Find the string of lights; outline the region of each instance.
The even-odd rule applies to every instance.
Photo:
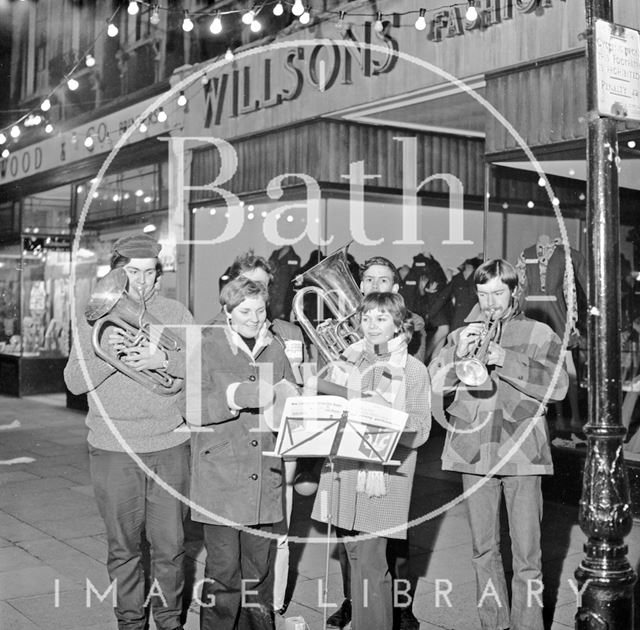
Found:
[[[287,9],[303,26],[311,22],[312,10],[309,4],[305,5],[302,0],[271,0],[260,3],[256,2],[247,9],[236,9],[209,11],[191,11],[163,6],[143,0],[129,0],[126,10],[131,17],[138,15],[142,6],[150,12],[149,23],[157,28],[161,21],[161,11],[182,16],[181,27],[186,34],[194,30],[196,21],[212,18],[208,29],[213,36],[221,35],[224,31],[224,17],[231,15],[241,15],[241,21],[254,33],[258,33],[263,29],[259,17],[262,12],[269,10],[277,17],[282,16]],[[39,107],[26,111],[16,120],[0,130],[0,157],[7,159],[11,152],[7,145],[11,138],[16,143],[22,132],[21,126],[27,128],[36,127],[44,123],[44,132],[49,135],[53,133],[54,127],[48,116],[55,94],[65,88],[72,92],[79,88],[79,81],[74,75],[84,66],[91,68],[97,64],[93,54],[96,44],[105,35],[112,39],[119,35],[117,16],[124,6],[118,6],[106,21],[106,27],[100,31],[89,46],[80,54],[71,68],[41,102]],[[348,22],[353,23],[353,18],[365,18],[370,21],[374,17],[374,29],[378,32],[384,31],[386,19],[393,18],[394,27],[409,26],[423,32],[427,27],[427,9],[420,8],[415,10],[387,13],[379,11],[375,14],[341,10],[337,11],[324,11],[316,17],[324,21],[336,19],[336,26],[342,31]],[[430,9],[429,13],[460,7],[465,8],[465,19],[472,24],[480,17],[475,5],[477,0],[466,0],[462,3]],[[235,57],[232,48],[228,47],[223,57],[230,62]],[[180,107],[184,107],[187,101],[184,93],[180,92],[177,102]],[[410,17],[409,23],[401,23],[401,17]],[[163,110],[161,115],[166,116]]]

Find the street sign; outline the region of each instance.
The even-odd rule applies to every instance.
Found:
[[[640,121],[640,32],[626,27],[603,20],[597,20],[595,25],[597,98],[598,112],[603,116]]]

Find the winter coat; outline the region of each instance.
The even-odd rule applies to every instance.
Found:
[[[529,319],[519,312],[503,322],[500,337],[496,342],[506,351],[502,366],[489,366],[489,375],[485,384],[475,387],[462,384],[455,375],[455,350],[462,327],[450,334],[447,343],[429,366],[434,394],[434,409],[438,399],[445,393],[455,391],[455,398],[448,408],[450,428],[447,433],[442,458],[442,469],[474,474],[524,475],[553,474],[553,468],[543,402],[562,400],[567,393],[568,379],[561,355],[561,342],[555,333],[545,324]],[[467,323],[483,321],[477,305],[466,319]],[[518,448],[514,446],[522,439]]]
[[[249,350],[239,336],[230,329],[224,314],[220,313],[212,322],[212,327],[203,329],[201,357],[201,408],[194,413],[195,406],[187,406],[187,420],[192,427],[192,465],[191,498],[196,507],[192,507],[192,520],[206,523],[253,525],[275,523],[283,518],[281,505],[282,463],[280,458],[263,454],[274,450],[275,442],[274,434],[261,420],[261,412],[270,406],[274,384],[283,379],[293,382],[293,378],[283,345],[268,331],[259,337],[253,351]],[[238,410],[230,407],[230,400],[243,408]]]

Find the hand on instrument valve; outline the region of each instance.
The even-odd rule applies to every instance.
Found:
[[[462,358],[468,355],[480,341],[479,337],[483,332],[485,328],[484,323],[476,322],[468,325],[461,331],[459,337],[455,352],[456,357]]]
[[[505,354],[505,350],[500,346],[496,343],[492,341],[489,344],[486,360],[486,365],[496,365],[501,366],[504,364]]]
[[[147,338],[139,338],[132,343],[128,338],[125,331],[116,328],[108,334],[108,343],[118,356],[120,360],[130,367],[137,371],[150,370],[154,370],[164,368],[168,358],[165,352],[157,348],[157,346],[151,346]]]

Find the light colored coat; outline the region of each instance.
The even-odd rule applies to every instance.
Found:
[[[414,357],[408,355],[402,385],[405,402],[404,410],[409,414],[406,426],[392,459],[401,461],[400,466],[385,466],[384,475],[387,493],[380,497],[371,497],[357,490],[358,470],[372,466],[342,459],[335,460],[335,471],[332,476],[326,462],[323,468],[312,515],[315,520],[326,521],[321,509],[321,498],[326,491],[327,498],[332,492],[331,522],[337,527],[360,532],[375,533],[390,538],[406,538],[410,502],[417,457],[415,449],[427,441],[431,425],[429,376],[426,367]],[[363,380],[363,390],[375,390],[385,365],[383,356],[375,364],[363,358],[356,366],[361,374],[369,369]]]

